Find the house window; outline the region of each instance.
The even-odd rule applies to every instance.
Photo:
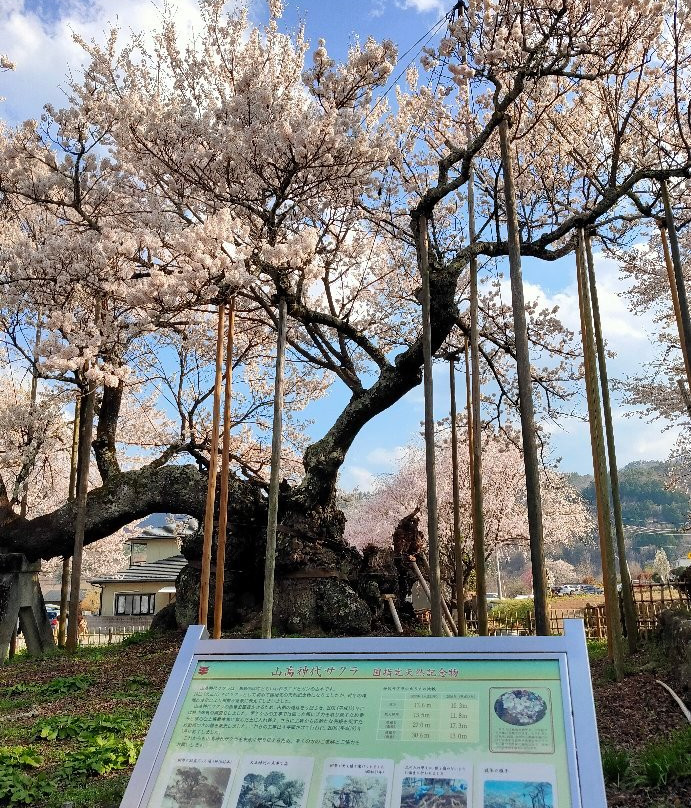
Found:
[[[131,543],[130,566],[137,565],[137,564],[146,563],[147,559],[147,543]]]
[[[115,615],[141,615],[154,614],[155,610],[155,594],[115,594]]]

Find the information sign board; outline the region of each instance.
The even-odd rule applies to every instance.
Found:
[[[581,620],[566,620],[564,636],[477,638],[363,638],[343,640],[274,640],[208,641],[201,626],[189,629],[121,805],[125,808],[466,808],[602,808],[606,807],[584,633]]]

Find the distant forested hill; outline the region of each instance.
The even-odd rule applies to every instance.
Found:
[[[685,494],[669,488],[670,464],[659,461],[640,461],[631,463],[619,470],[619,478],[623,521],[625,525],[643,526],[652,524],[682,528],[687,522],[691,508],[689,497]],[[595,495],[593,479],[584,475],[568,475],[571,483],[579,490],[586,501],[594,508],[595,504]]]

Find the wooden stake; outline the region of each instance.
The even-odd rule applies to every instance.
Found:
[[[576,253],[577,275],[587,397],[596,494],[605,598],[608,646],[617,679],[623,677],[623,656],[616,583],[614,549],[611,531],[607,475],[598,385],[590,299],[586,274],[584,236],[580,230]]]
[[[422,325],[423,339],[425,415],[424,424],[426,455],[426,478],[427,512],[430,578],[431,635],[442,636],[441,586],[436,483],[434,417],[431,334],[431,314],[427,221],[424,215],[418,220],[418,251],[422,281]]]
[[[486,637],[488,633],[488,624],[485,552],[483,490],[482,457],[482,429],[480,407],[479,333],[478,322],[478,263],[476,254],[472,254],[470,260],[470,339],[471,385],[472,461],[470,465],[471,481],[471,507],[474,554],[476,561],[476,594],[478,622],[478,634]],[[472,246],[476,241],[474,191],[474,171],[471,163],[467,182],[469,242]],[[469,85],[468,96],[470,105]]]
[[[450,382],[450,407],[451,429],[452,467],[453,526],[454,536],[454,548],[456,572],[456,596],[458,615],[458,627],[460,636],[466,636],[466,627],[464,607],[465,595],[464,567],[461,542],[458,448],[456,398],[455,385],[455,361],[451,356],[449,360]]]
[[[217,331],[215,365],[215,376],[212,418],[212,430],[204,521],[202,558],[198,620],[199,625],[206,626],[208,621],[209,594],[212,540],[214,521],[214,512],[218,455],[220,408],[220,399],[222,375],[223,340],[225,307],[221,304],[218,309]]]
[[[88,484],[96,390],[95,385],[86,381],[80,398],[79,437],[76,497],[75,535],[71,574],[68,627],[66,645],[68,652],[75,653],[78,643],[81,570],[86,517]]]
[[[530,364],[530,355],[525,313],[519,235],[512,165],[509,142],[508,123],[505,116],[500,123],[499,128],[506,211],[513,315],[516,349],[516,358],[526,486],[536,628],[537,635],[549,635],[550,630],[548,613],[540,482],[540,471],[536,443],[536,433]]]
[[[214,598],[214,623],[212,637],[220,640],[221,633],[223,602],[225,553],[227,537],[227,523],[229,475],[230,431],[232,388],[233,348],[235,309],[235,300],[233,296],[228,305],[228,327],[225,362],[225,380],[223,418],[223,429],[221,463],[221,473],[216,565],[215,589]]]
[[[282,419],[284,384],[284,365],[285,359],[287,307],[285,298],[281,297],[279,303],[277,350],[273,424],[271,466],[265,566],[263,611],[262,618],[262,638],[271,638],[273,609],[278,509],[278,500],[280,477],[280,459],[282,440]]]
[[[597,354],[607,446],[617,548],[628,646],[631,653],[636,650],[638,638],[637,618],[631,584],[631,580],[627,562],[619,485],[615,442],[607,373],[605,350],[602,331],[591,238],[587,233],[585,240],[590,296],[593,318],[595,339]]]

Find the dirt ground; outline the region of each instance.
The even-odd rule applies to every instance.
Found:
[[[172,634],[147,639],[128,648],[113,649],[98,659],[62,656],[41,661],[24,660],[0,667],[0,696],[3,688],[18,684],[46,683],[56,678],[83,674],[93,678],[94,682],[87,692],[52,702],[13,709],[11,704],[4,705],[0,718],[0,725],[12,730],[12,743],[31,743],[30,731],[37,719],[56,714],[87,715],[125,709],[145,709],[152,714],[176,656],[182,635]],[[658,677],[676,688],[674,673],[663,654],[646,649],[628,661],[629,675],[621,682],[613,682],[606,659],[592,662],[593,684],[601,745],[635,752],[685,726],[685,719],[677,704],[656,681]],[[623,789],[608,787],[609,808],[689,808],[691,804],[691,777],[672,785],[654,789],[640,787]],[[22,729],[26,727],[27,739],[22,738]],[[9,739],[0,738],[0,745],[8,743]],[[94,803],[94,807],[105,808],[105,804]]]

